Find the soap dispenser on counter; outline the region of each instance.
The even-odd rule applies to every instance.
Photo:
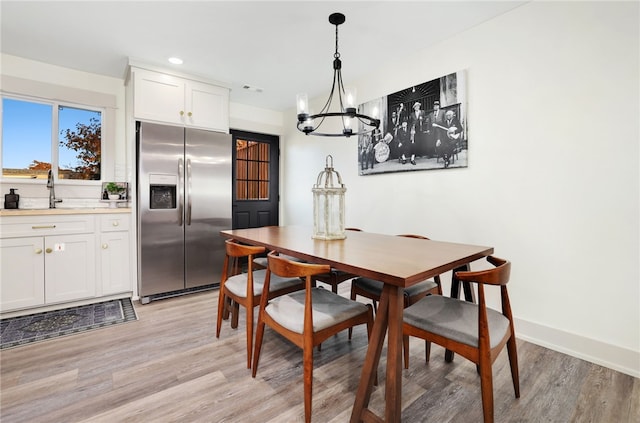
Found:
[[[19,195],[14,192],[18,189],[12,188],[10,188],[10,193],[5,195],[4,209],[18,209],[19,199]]]

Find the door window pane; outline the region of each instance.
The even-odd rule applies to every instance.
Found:
[[[237,200],[269,200],[269,151],[270,145],[267,143],[242,140],[238,139],[236,143],[236,196]]]

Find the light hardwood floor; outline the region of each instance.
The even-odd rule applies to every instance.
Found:
[[[117,326],[3,351],[1,355],[1,423],[28,422],[257,422],[281,423],[303,421],[302,352],[267,328],[257,377],[253,379],[246,368],[244,318],[242,310],[239,328],[233,331],[224,321],[220,339],[215,338],[217,290],[154,302],[147,305],[134,304],[140,320]],[[494,394],[496,422],[640,422],[640,380],[620,373],[519,340],[518,349],[522,398],[514,398],[505,350],[494,365]],[[444,349],[433,345],[430,365],[424,363],[424,342],[412,338],[410,369],[403,371],[403,422],[478,422],[482,420],[479,379],[473,364],[458,356],[453,363],[444,363]],[[348,343],[346,331],[327,341],[315,355],[313,410],[312,420],[316,422],[348,422],[366,348],[366,329],[355,328],[353,340]],[[385,369],[382,365],[379,370],[380,385],[374,391],[371,402],[373,409],[382,414]],[[349,282],[340,285],[340,292],[345,296]]]

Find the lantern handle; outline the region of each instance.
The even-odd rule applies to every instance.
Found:
[[[333,167],[333,157],[331,155],[327,155],[325,164],[325,168],[328,169],[332,169]],[[331,165],[329,167],[329,160],[331,161]]]
[[[323,175],[324,177],[324,189],[328,188],[333,185],[334,172],[337,179],[337,182],[340,187],[343,187],[342,179],[339,173],[333,169],[333,157],[330,155],[326,155],[325,168],[324,172],[319,172],[316,182],[316,187],[320,187],[322,185]]]

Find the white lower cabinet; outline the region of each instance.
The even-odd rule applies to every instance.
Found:
[[[129,216],[124,215],[106,215],[101,217],[100,251],[102,295],[107,295],[131,291],[130,272],[130,249],[129,226]]]
[[[132,291],[130,272],[129,218],[128,214],[114,214],[88,215],[2,217],[0,231],[2,238],[0,242],[1,285],[0,312],[4,312],[72,302]]]
[[[96,293],[95,234],[80,234],[78,235],[65,235],[45,237],[45,253],[44,257],[45,279],[45,298],[47,303],[56,303],[95,297]]]
[[[2,311],[45,305],[44,246],[44,237],[27,237],[24,238],[0,239],[0,259],[1,263],[0,272],[0,306]]]

